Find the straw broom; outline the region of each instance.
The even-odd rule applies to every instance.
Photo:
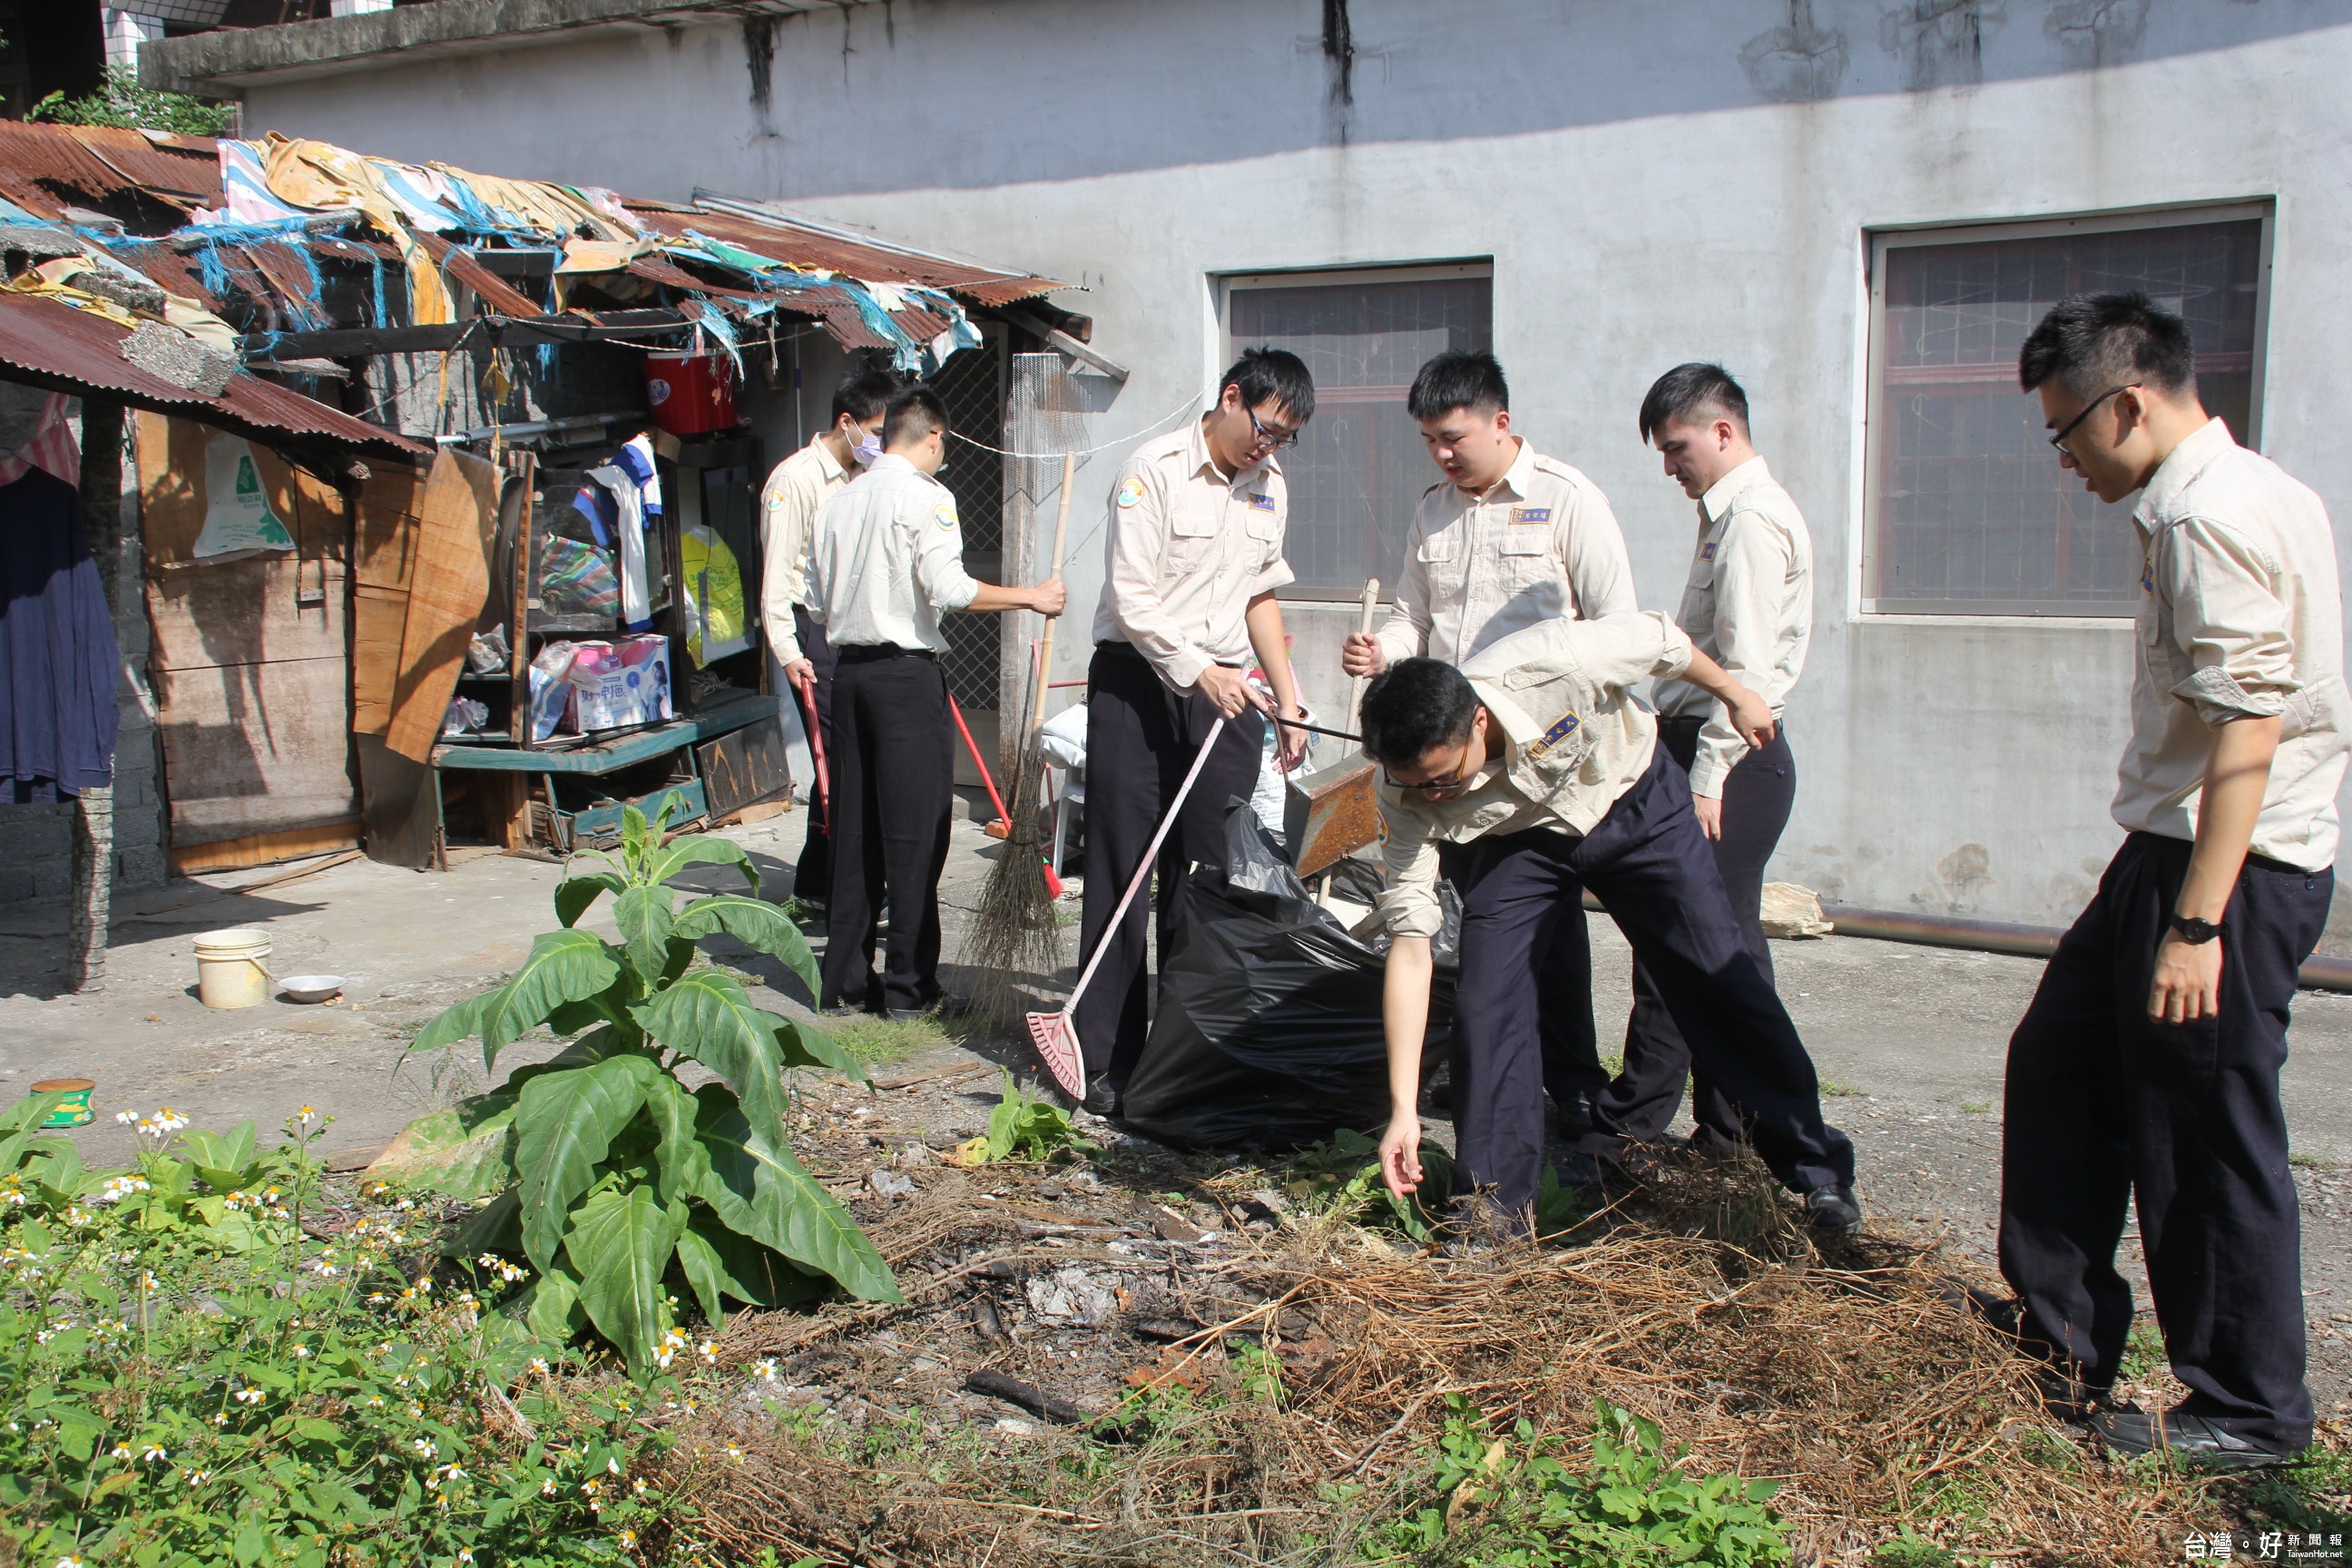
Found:
[[[1043,773],[1042,731],[1046,686],[1058,616],[1047,620],[1033,665],[1030,688],[1023,707],[1020,755],[1010,770],[1003,846],[986,882],[961,960],[977,973],[970,1009],[982,1023],[1006,1023],[1020,1014],[1013,995],[1019,977],[1052,978],[1063,966],[1062,947],[1039,822],[1038,794]],[[1075,469],[1075,454],[1067,454],[1064,463],[1049,579],[1062,574]]]

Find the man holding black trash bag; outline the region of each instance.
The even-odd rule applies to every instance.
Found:
[[[1421,1183],[1417,1099],[1433,967],[1429,938],[1438,930],[1437,845],[1458,845],[1463,915],[1452,1061],[1458,1191],[1454,1221],[1474,1241],[1527,1235],[1544,1162],[1538,1041],[1539,973],[1561,916],[1591,885],[1652,973],[1697,1062],[1748,1114],[1754,1148],[1781,1182],[1801,1195],[1811,1225],[1844,1236],[1860,1229],[1850,1141],[1822,1121],[1814,1067],[1770,984],[1752,958],[1694,810],[1685,773],[1656,743],[1656,721],[1629,689],[1655,677],[1687,680],[1721,700],[1744,740],[1760,747],[1775,731],[1769,706],[1731,678],[1663,615],[1646,613],[1591,621],[1550,620],[1506,637],[1456,668],[1420,658],[1395,663],[1366,689],[1360,714],[1366,754],[1384,766],[1380,793],[1389,885],[1378,909],[1391,937],[1383,985],[1392,1112],[1380,1152],[1384,1181],[1401,1197]]]

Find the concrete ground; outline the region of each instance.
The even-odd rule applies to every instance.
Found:
[[[355,1164],[415,1116],[481,1084],[479,1055],[453,1054],[441,1071],[394,1069],[405,1043],[434,1013],[512,968],[552,920],[549,900],[558,867],[486,852],[462,856],[448,874],[407,872],[357,860],[247,895],[220,890],[274,874],[247,871],[183,882],[119,904],[104,994],[61,995],[64,909],[24,906],[0,919],[0,1097],[55,1075],[95,1078],[99,1121],[75,1135],[91,1162],[123,1163],[131,1141],[111,1113],[170,1104],[205,1128],[256,1119],[265,1133],[304,1103],[338,1116],[325,1145]],[[1780,988],[1831,1091],[1827,1114],[1857,1142],[1860,1187],[1874,1225],[1946,1244],[1990,1267],[1999,1185],[2000,1106],[2005,1043],[2042,971],[2039,961],[1836,938],[1774,944]],[[2314,1390],[2323,1412],[2352,1410],[2352,996],[2306,991],[2297,999],[2284,1093],[2304,1203],[2305,1267]],[[192,937],[225,926],[262,926],[270,935],[274,973],[328,972],[346,976],[345,1003],[314,1007],[274,1000],[254,1009],[217,1013],[195,1000]],[[943,891],[949,955],[956,953],[997,845],[959,821]],[[729,831],[761,868],[768,897],[788,894],[805,816],[794,814]],[[1596,1009],[1602,1040],[1621,1039],[1629,991],[1627,947],[1606,920],[1594,920]],[[753,959],[773,984],[762,1005],[799,1013],[809,1000],[776,966]],[[513,1047],[500,1069],[551,1052],[545,1040]],[[2131,1256],[2127,1266],[2145,1303],[2144,1277]],[[611,933],[604,904],[587,923]],[[968,980],[950,970],[950,990],[968,989]]]

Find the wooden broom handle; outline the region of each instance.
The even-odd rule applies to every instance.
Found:
[[[1049,581],[1062,576],[1076,455],[1073,452],[1065,455]],[[1055,637],[1060,616],[1047,618],[1041,641],[1041,656],[1038,665],[1042,679],[1050,677]],[[1044,689],[1036,692],[1032,719],[1032,738],[1040,733],[1045,719]]]
[[[1359,626],[1359,634],[1370,635],[1379,606],[1380,582],[1376,577],[1367,581],[1362,593]],[[1349,698],[1343,730],[1357,731],[1359,727],[1360,706],[1365,684],[1363,678],[1351,679]]]

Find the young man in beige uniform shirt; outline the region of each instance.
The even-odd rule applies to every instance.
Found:
[[[1723,700],[1739,731],[1760,744],[1772,733],[1769,709],[1706,656],[1664,616],[1652,612],[1592,621],[1547,620],[1497,640],[1458,668],[1429,658],[1400,660],[1366,689],[1360,715],[1367,754],[1385,768],[1380,794],[1389,886],[1378,908],[1391,938],[1383,986],[1392,1114],[1379,1153],[1387,1185],[1401,1196],[1421,1182],[1416,1101],[1430,993],[1440,844],[1457,849],[1452,878],[1463,903],[1452,1047],[1457,1197],[1474,1201],[1470,1223],[1523,1232],[1541,1181],[1544,1153],[1538,1030],[1541,973],[1559,920],[1592,888],[1661,985],[1699,1060],[1750,1111],[1757,1151],[1822,1228],[1849,1234],[1860,1226],[1851,1142],[1822,1121],[1814,1068],[1775,992],[1749,955],[1696,818],[1683,770],[1655,745],[1655,721],[1630,689],[1648,678],[1689,679]]]
[[[1670,370],[1651,387],[1639,413],[1640,432],[1662,455],[1665,473],[1698,503],[1698,532],[1678,619],[1696,645],[1769,704],[1777,724],[1773,739],[1760,749],[1749,745],[1712,695],[1681,679],[1662,679],[1652,689],[1662,745],[1688,771],[1695,806],[1752,956],[1769,981],[1774,969],[1759,916],[1764,871],[1792,810],[1796,776],[1783,715],[1809,647],[1812,605],[1812,550],[1803,516],[1750,444],[1746,393],[1720,366],[1693,362]],[[1604,1139],[1652,1144],[1664,1136],[1689,1079],[1698,1136],[1733,1142],[1745,1137],[1738,1109],[1708,1077],[1691,1074],[1690,1054],[1650,974],[1637,963],[1622,1072],[1593,1105],[1594,1130]]]
[[[905,384],[888,371],[867,371],[845,377],[832,395],[833,425],[774,468],[761,490],[761,608],[763,627],[778,672],[778,700],[807,721],[793,683],[796,674],[812,681],[817,729],[815,740],[829,754],[835,743],[830,721],[835,659],[824,628],[808,616],[807,568],[811,533],[818,510],[880,456],[881,426],[888,399]],[[804,844],[794,872],[794,896],[814,906],[829,898],[830,863],[827,804],[813,794]]]
[[[1261,766],[1265,720],[1242,668],[1253,651],[1273,689],[1275,713],[1301,719],[1276,591],[1295,576],[1284,557],[1287,496],[1275,453],[1292,445],[1314,410],[1314,386],[1304,363],[1286,351],[1249,350],[1223,376],[1216,406],[1181,431],[1143,443],[1123,466],[1112,499],[1088,690],[1083,952],[1108,943],[1099,972],[1073,1020],[1086,1062],[1088,1110],[1110,1114],[1147,1039],[1146,912],[1139,900],[1115,930],[1109,921],[1166,808],[1213,726],[1223,732],[1161,852],[1156,896],[1162,952],[1180,916],[1189,861],[1220,856],[1228,800],[1250,797]],[[1305,732],[1289,729],[1277,741],[1283,767],[1294,767],[1304,750]]]
[[[834,858],[820,1008],[853,1007],[897,1017],[913,1016],[939,1000],[937,968],[940,942],[937,889],[949,842],[953,745],[946,683],[937,658],[948,647],[938,620],[942,612],[1028,609],[1051,616],[1064,608],[1065,590],[1058,578],[1025,590],[978,583],[963,571],[960,521],[952,494],[934,478],[944,460],[949,416],[935,391],[919,384],[893,396],[885,414],[883,456],[819,510],[810,554],[808,610],[825,629],[836,654],[835,718],[838,749],[830,754],[834,805]],[[874,973],[874,914],[887,899],[889,914],[884,969]]]
[[[1342,669],[1353,678],[1376,675],[1395,660],[1424,655],[1458,666],[1505,636],[1554,617],[1597,619],[1638,610],[1624,539],[1603,494],[1579,469],[1543,455],[1513,431],[1504,370],[1491,353],[1457,351],[1434,356],[1420,367],[1406,403],[1444,479],[1424,494],[1407,539],[1404,566],[1386,623],[1375,637],[1351,633],[1343,647]],[[1541,1022],[1545,1089],[1557,1108],[1563,1135],[1574,1138],[1590,1128],[1586,1106],[1610,1081],[1599,1062],[1591,1010],[1589,931],[1581,906],[1562,912],[1542,980]]]
[[[2311,1442],[2297,1197],[2278,1086],[2299,968],[2322,934],[2331,903],[2348,720],[2336,552],[2320,500],[2266,458],[2241,447],[2199,402],[2189,326],[2137,292],[2078,295],[2053,307],[2022,344],[2020,382],[2038,397],[2061,462],[2109,503],[2142,492],[2132,517],[2143,551],[2126,742],[2112,815],[2126,835],[2090,904],[2063,939],[2010,1046],[1999,1257],[2016,1301],[1976,1298],[1979,1308],[2069,1382],[2063,1395],[2115,1449],[2136,1454],[2162,1446],[2196,1461],[2234,1467],[2277,1463]],[[2185,1402],[2163,1414],[2110,1403],[2135,1307],[2114,1261],[2128,1205],[2135,1207],[2158,1319]]]

